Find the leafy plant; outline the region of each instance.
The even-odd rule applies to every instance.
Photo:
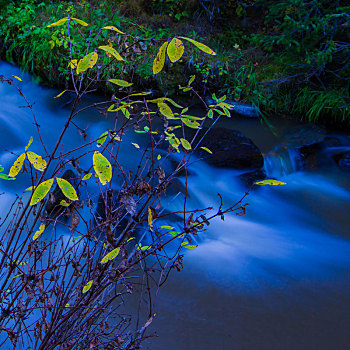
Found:
[[[18,347],[27,344],[38,350],[71,349],[137,349],[154,317],[152,294],[164,283],[172,269],[182,270],[183,250],[196,249],[195,239],[214,218],[242,208],[242,199],[226,208],[222,200],[217,210],[210,208],[188,208],[186,198],[176,212],[164,212],[168,199],[166,191],[174,177],[189,166],[192,154],[200,147],[211,154],[209,149],[198,142],[198,132],[205,122],[214,123],[217,116],[230,116],[231,105],[226,102],[226,97],[213,95],[214,103],[208,106],[193,86],[195,76],[179,91],[195,93],[206,109],[206,114],[201,117],[192,116],[188,109],[166,96],[152,96],[152,91],[141,91],[131,82],[121,79],[118,74],[112,74],[106,82],[104,74],[118,71],[117,67],[126,64],[128,50],[113,44],[113,37],[120,37],[122,42],[125,31],[108,24],[94,32],[89,30],[89,23],[70,15],[76,14],[70,9],[67,16],[45,25],[47,31],[63,33],[67,39],[67,45],[54,45],[68,72],[67,88],[55,98],[69,92],[74,98],[72,108],[52,150],[46,146],[32,107],[16,83],[16,77],[1,77],[1,82],[10,84],[19,92],[32,112],[37,132],[10,168],[8,178],[27,177],[31,185],[16,198],[0,227],[2,236],[2,252],[0,263],[1,336],[0,347]],[[190,45],[207,55],[216,55],[209,47],[191,38],[178,36],[164,41],[154,58],[152,67],[154,74],[163,74],[166,58],[175,64],[182,58]],[[130,329],[131,321],[115,306],[124,303],[139,283],[134,279],[140,275],[148,294],[148,310],[136,331]],[[76,122],[78,114],[88,108],[115,120],[114,128],[106,130],[96,139],[86,140],[86,135]],[[114,93],[107,100],[89,105],[81,105],[82,98],[100,84],[109,84]],[[80,147],[67,150],[61,140],[70,128],[77,128],[82,137]],[[120,158],[121,150],[124,146],[141,157],[136,169],[127,169]],[[145,141],[143,148],[134,142],[130,144],[125,135],[135,132]],[[164,170],[164,162],[172,158],[174,152],[181,156],[172,170]],[[41,142],[42,156],[28,150],[32,143]],[[169,224],[180,215],[181,223],[176,227]],[[67,240],[59,233],[65,229],[69,231]],[[136,38],[128,37],[128,41],[136,42]],[[80,168],[79,161],[86,165]]]

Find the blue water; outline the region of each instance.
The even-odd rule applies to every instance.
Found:
[[[161,288],[156,301],[157,316],[151,328],[159,337],[147,341],[144,347],[151,349],[313,349],[348,349],[350,342],[350,175],[331,164],[331,156],[340,149],[326,149],[327,166],[308,171],[301,169],[295,141],[288,131],[292,125],[298,130],[308,127],[291,121],[271,120],[277,131],[277,136],[257,121],[233,118],[225,127],[236,128],[252,139],[266,155],[266,171],[288,185],[284,186],[254,188],[243,203],[248,203],[246,216],[226,215],[224,220],[217,219],[196,240],[201,243],[197,249],[185,252],[184,269],[181,273],[173,272],[165,286]],[[0,84],[0,164],[8,168],[16,157],[7,151],[20,153],[31,135],[37,135],[29,110],[17,107],[25,104],[9,85]],[[239,200],[246,189],[239,180],[237,171],[215,169],[200,161],[196,165],[189,179],[189,208],[218,206],[218,192],[222,195],[225,205],[229,206]],[[53,144],[69,110],[63,103],[52,98],[59,92],[41,87],[32,82],[31,76],[21,73],[18,68],[0,62],[0,74],[21,76],[23,82],[19,83],[29,101],[33,102],[38,121],[49,147]],[[81,127],[87,127],[88,138],[96,138],[110,126],[110,121],[92,111],[81,115],[77,121]],[[13,182],[0,181],[0,212],[4,212],[9,202],[26,183],[27,177],[23,175]],[[142,140],[129,135],[120,160],[126,167],[133,166],[140,155],[128,143],[137,141],[142,147]],[[64,139],[64,148],[69,149],[80,144],[81,138],[73,128]],[[169,209],[175,209],[181,202],[181,192],[175,199],[171,198],[167,204]],[[348,135],[335,135],[342,140],[344,150],[349,150]],[[37,138],[31,150],[43,153]]]

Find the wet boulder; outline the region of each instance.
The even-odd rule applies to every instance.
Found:
[[[263,167],[264,163],[264,159],[261,152],[251,139],[246,137],[238,131],[221,128],[214,128],[205,135],[200,145],[206,147],[212,151],[212,155],[200,148],[196,150],[197,155],[214,167],[237,169],[259,169]],[[203,128],[200,133],[197,139],[200,140],[202,136],[206,133],[207,129]]]
[[[266,180],[266,174],[264,170],[263,169],[260,169],[256,170],[242,174],[239,177],[240,181],[247,187],[251,187],[255,182],[264,180],[265,178]]]
[[[335,155],[333,159],[341,170],[346,171],[350,171],[350,152],[348,152],[344,153]]]

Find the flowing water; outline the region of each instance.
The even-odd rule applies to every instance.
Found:
[[[347,135],[330,135],[340,141],[340,146],[330,146],[321,152],[319,166],[304,171],[296,148],[324,137],[322,130],[284,120],[271,120],[277,135],[257,121],[233,117],[224,127],[237,129],[255,142],[265,155],[265,166],[267,174],[286,182],[286,186],[255,187],[245,201],[248,205],[246,216],[226,215],[224,220],[217,219],[200,238],[199,248],[186,252],[182,273],[173,272],[157,297],[156,308],[157,316],[150,331],[160,336],[149,340],[143,346],[148,349],[203,349],[348,349],[350,342],[350,174],[337,168],[331,158],[335,154],[350,150],[350,141]],[[197,162],[189,179],[189,207],[218,206],[218,191],[227,205],[238,201],[246,189],[239,179],[239,171],[212,168],[203,162]],[[6,150],[21,152],[31,135],[37,135],[29,111],[18,107],[25,104],[10,86],[2,84],[0,90],[0,162],[7,170],[14,160]],[[16,67],[0,62],[0,75],[21,75],[23,92],[30,102],[35,102],[34,109],[49,148],[55,140],[67,114],[67,108],[53,98],[58,92],[35,85],[29,75],[22,75]],[[8,202],[25,186],[25,181],[18,177],[18,181],[0,183],[0,212],[4,214]],[[91,112],[81,116],[79,122],[89,124],[88,137],[98,137],[108,126],[108,121]],[[70,148],[80,143],[80,136],[73,129],[63,140]],[[123,161],[131,165],[133,161],[126,149]],[[169,203],[169,207],[177,205],[174,201]]]

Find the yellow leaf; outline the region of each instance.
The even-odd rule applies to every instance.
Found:
[[[153,74],[157,74],[163,69],[165,61],[166,53],[166,51],[168,43],[166,41],[160,48],[154,60],[153,65]]]
[[[46,161],[40,156],[33,152],[29,152],[31,151],[27,152],[28,159],[30,162],[34,167],[36,169],[40,171],[44,171],[47,165]]]
[[[182,106],[178,104],[173,100],[169,98],[165,97],[161,97],[163,98],[152,99],[154,100],[149,100],[146,102],[155,103],[161,103],[165,101],[168,101],[169,102],[174,106],[178,108],[183,108]]]
[[[12,74],[13,77],[20,81],[22,81],[22,79],[17,76],[13,75]]]
[[[150,228],[151,231],[153,231],[153,220],[152,211],[150,207],[148,209],[148,224]]]
[[[102,154],[97,151],[95,151],[93,157],[93,166],[96,173],[99,178],[100,182],[104,185],[110,181],[111,181],[112,175],[112,168],[110,163],[107,158],[105,158]]]
[[[51,187],[53,183],[54,179],[50,179],[43,182],[37,186],[32,196],[30,203],[30,205],[33,205],[37,203],[43,199],[47,194],[51,188]]]
[[[99,48],[112,55],[119,61],[123,61],[124,60],[117,51],[113,48],[109,46],[99,46]]]
[[[216,54],[212,49],[205,45],[192,39],[185,37],[181,37],[179,38],[184,39],[192,43],[193,44],[202,51],[208,54],[212,55],[216,55]]]
[[[48,25],[46,26],[49,27],[60,26],[67,22],[68,21],[68,17],[64,17],[66,18],[63,18],[58,21]]]
[[[27,191],[33,191],[34,190],[34,186],[32,186],[28,187],[28,188],[24,190],[24,192]]]
[[[177,39],[178,38],[173,38],[169,44],[167,48],[167,53],[170,60],[173,63],[179,60],[182,56],[184,52],[184,46],[181,40]]]
[[[161,102],[157,104],[159,108],[160,113],[166,117],[167,118],[174,118],[174,115],[171,109],[166,103]]]
[[[43,223],[41,223],[39,229],[40,230],[37,230],[33,236],[33,238],[32,238],[34,242],[41,234],[42,234],[45,228],[45,224]]]
[[[132,83],[130,83],[126,81],[118,79],[109,79],[108,81],[115,84],[119,86],[125,87],[129,87],[130,86],[134,84]]]
[[[131,143],[135,148],[139,149],[141,147],[139,145],[135,143]]]
[[[83,288],[82,292],[83,294],[89,291],[90,290],[93,283],[93,280],[90,280]]]
[[[26,154],[24,153],[18,157],[10,169],[9,175],[7,176],[12,177],[14,177],[19,173],[22,168],[24,160],[25,160]]]
[[[202,149],[211,154],[212,154],[212,151],[206,147],[201,147]]]
[[[53,98],[58,98],[64,94],[67,90],[65,90],[63,91]]]
[[[101,135],[98,140],[97,143],[97,147],[101,147],[105,141],[108,135],[108,131],[107,131],[102,134]]]
[[[119,247],[117,248],[116,248],[103,257],[102,261],[101,259],[101,264],[103,264],[107,263],[107,262],[112,260],[118,256],[120,249],[120,247]]]
[[[61,205],[65,207],[67,207],[71,204],[69,202],[68,204],[65,200],[61,200],[60,202],[60,206]]]
[[[114,26],[106,26],[101,29],[107,29],[115,31],[121,34],[126,34],[124,33]]]
[[[33,141],[33,137],[31,136],[29,141],[26,147],[25,148],[25,153],[29,147],[32,143]]]
[[[78,197],[76,192],[73,186],[66,180],[62,178],[56,178],[57,182],[58,185],[65,196],[71,200],[75,201],[78,200]]]
[[[78,23],[83,26],[88,26],[88,23],[85,22],[79,19],[75,18],[72,17],[72,20],[76,21]]]
[[[185,245],[184,248],[189,249],[194,249],[198,247],[199,246],[193,245]]]
[[[118,142],[122,141],[121,140],[120,136],[115,132],[114,132],[110,135],[112,135],[113,139],[117,141]]]
[[[92,175],[92,173],[89,173],[85,175],[84,176],[82,179],[84,181],[90,179]]]
[[[136,96],[145,96],[150,94],[153,92],[139,92],[141,93],[136,93],[129,95],[129,97]],[[134,101],[137,102],[143,102],[141,101]]]
[[[157,156],[157,160],[160,160],[161,159],[161,155],[160,154]]]
[[[78,74],[85,71],[89,68],[92,68],[96,63],[98,58],[98,54],[96,52],[92,52],[88,54],[81,59],[79,60],[76,71],[77,73]]]
[[[191,150],[191,145],[186,139],[182,138],[180,140],[182,145],[184,149],[189,150]]]
[[[256,182],[254,183],[257,185],[287,185],[285,184],[287,183],[283,182],[277,180],[271,179],[267,179],[262,181]]]
[[[71,60],[68,64],[68,67],[73,68],[73,69],[77,67],[77,63],[78,63],[77,59],[75,59]]]

